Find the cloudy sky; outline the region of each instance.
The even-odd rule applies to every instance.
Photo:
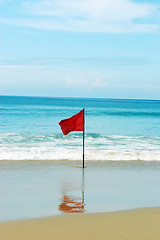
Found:
[[[96,97],[119,98],[131,98],[160,99],[160,2],[157,0],[0,0],[0,95],[19,95],[65,97]]]

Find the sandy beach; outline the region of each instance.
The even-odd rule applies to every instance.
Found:
[[[155,239],[153,240],[159,239],[160,233],[159,225],[160,219],[160,208],[148,208],[143,209],[124,211],[110,213],[92,214],[83,214],[69,215],[37,219],[16,221],[4,222],[0,223],[0,231],[2,240],[25,240],[32,239],[37,240],[70,239],[70,240],[75,239],[79,240],[81,239],[85,240],[92,239],[101,239],[124,240],[128,239],[130,240],[135,239],[147,240]]]

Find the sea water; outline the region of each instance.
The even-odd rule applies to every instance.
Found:
[[[58,123],[61,119],[70,117],[78,112],[85,107],[85,156],[86,160],[107,160],[118,161],[127,160],[160,161],[160,101],[142,100],[102,99],[56,98],[28,97],[14,97],[0,96],[0,160],[82,160],[82,133],[74,132],[64,136]]]
[[[0,221],[5,221],[19,219],[58,215],[60,214],[78,212],[84,213],[113,211],[145,207],[154,207],[159,206],[160,202],[160,111],[160,101],[142,100],[96,99],[61,98],[22,97],[0,96]],[[79,112],[83,108],[85,108],[85,162],[86,168],[82,170],[82,132],[74,132],[64,136],[58,123],[62,119],[67,118]]]

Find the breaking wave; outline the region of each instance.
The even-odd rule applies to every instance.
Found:
[[[82,134],[70,134],[66,136],[59,134],[35,135],[31,134],[13,133],[7,133],[3,134],[0,134],[0,160],[82,160]],[[91,133],[93,134],[86,134],[85,139],[85,159],[89,161],[99,160],[102,161],[129,161],[133,160],[152,161],[160,161],[160,137],[145,137],[141,136],[137,137],[129,136],[113,136]]]

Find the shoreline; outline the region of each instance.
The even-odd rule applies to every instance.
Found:
[[[45,239],[49,240],[58,239],[62,240],[65,239],[75,239],[79,240],[81,239],[85,240],[92,239],[102,239],[123,240],[127,239],[131,240],[135,239],[136,240],[140,239],[142,240],[159,239],[160,231],[159,227],[160,217],[160,206],[155,208],[146,208],[114,212],[102,213],[71,214],[60,216],[49,217],[33,219],[11,221],[5,222],[0,222],[0,227],[1,239],[6,240],[27,240],[32,239],[37,240],[41,239],[41,240]]]

